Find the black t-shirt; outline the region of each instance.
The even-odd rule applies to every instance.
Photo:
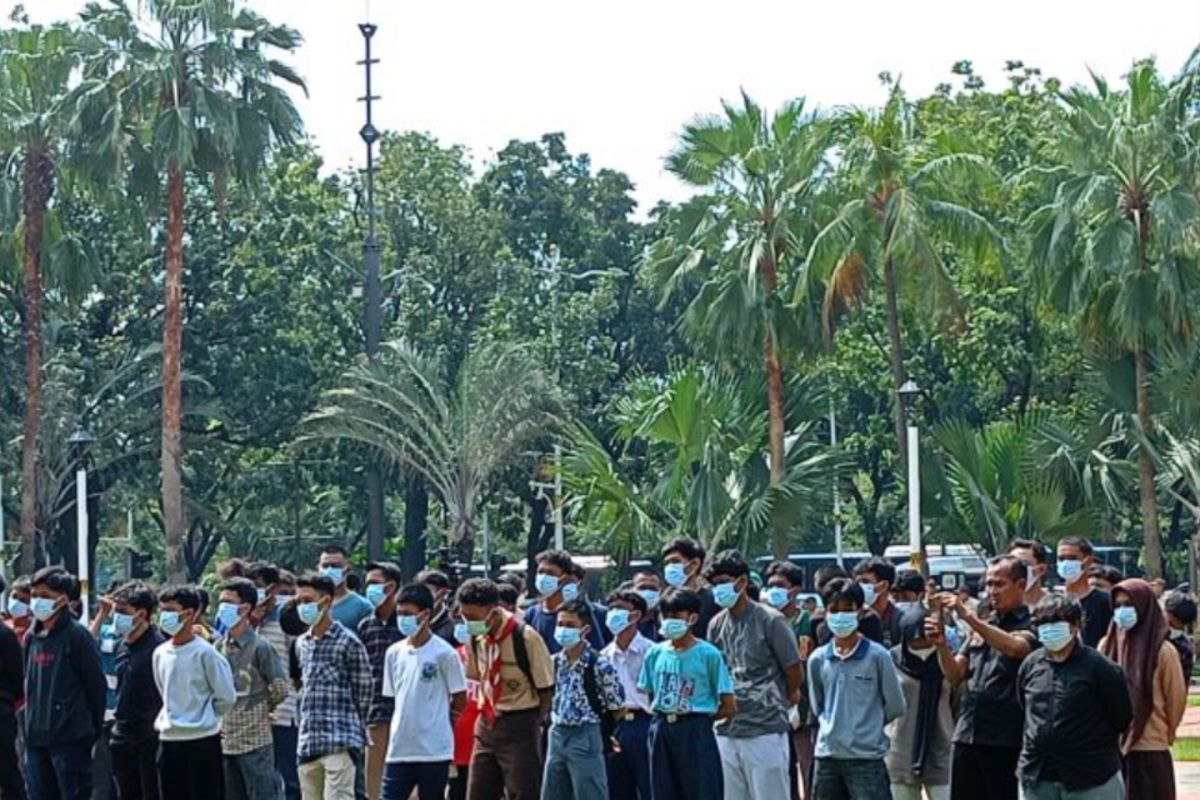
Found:
[[[1082,642],[1089,647],[1096,648],[1101,640],[1107,633],[1113,614],[1110,593],[1099,589],[1094,589],[1080,599],[1084,614],[1081,629]]]
[[[716,614],[721,610],[714,600],[712,589],[706,586],[697,591],[701,604],[701,610],[696,623],[692,629],[692,633],[698,638],[707,640],[709,623]]]
[[[968,659],[968,672],[966,689],[961,701],[959,718],[953,736],[953,743],[1007,748],[1015,750],[1021,747],[1024,714],[1017,697],[1017,676],[1022,660],[1007,657],[985,643],[976,633],[966,644],[961,652]],[[993,615],[987,622],[1009,633],[1020,631],[1032,632],[1030,612],[1023,604],[998,619]]]

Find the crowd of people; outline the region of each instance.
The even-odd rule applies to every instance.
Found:
[[[1059,541],[1055,561],[1062,588],[1047,589],[1049,551],[1036,541],[1016,540],[1009,553],[989,560],[980,598],[966,585],[952,592],[883,558],[817,570],[809,596],[802,567],[777,561],[761,574],[736,550],[709,555],[691,538],[665,544],[660,569],[643,568],[603,598],[589,596],[587,572],[564,550],[540,553],[528,574],[468,579],[456,587],[445,573],[429,569],[408,582],[392,562],[368,563],[359,573],[340,546],[325,547],[313,572],[299,576],[269,563],[224,562],[214,592],[193,585],[154,589],[139,580],[108,588],[91,619],[80,619],[80,585],[65,569],[51,566],[12,582],[0,631],[0,800],[445,800],[800,800],[1170,800],[1176,791],[1169,748],[1183,715],[1194,654],[1189,633],[1197,614],[1193,598],[1095,564],[1091,545],[1078,537]]]

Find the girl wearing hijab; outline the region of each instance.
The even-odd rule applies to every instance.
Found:
[[[1150,585],[1141,579],[1128,579],[1117,584],[1111,592],[1115,614],[1100,648],[1105,655],[1123,668],[1129,685],[1134,713],[1133,723],[1121,739],[1121,748],[1126,764],[1126,797],[1130,800],[1149,798],[1156,800],[1173,800],[1176,796],[1174,774],[1170,750],[1186,707],[1187,697],[1177,650],[1168,642],[1169,627]]]
[[[900,620],[901,643],[892,648],[891,653],[896,666],[906,704],[905,714],[886,728],[891,743],[885,761],[890,779],[893,800],[922,800],[923,794],[931,800],[948,800],[950,793],[950,754],[954,720],[951,708],[952,688],[942,673],[934,643],[927,636],[926,625],[933,627],[936,635],[943,635],[940,624],[930,617],[924,606],[917,604],[904,613]]]

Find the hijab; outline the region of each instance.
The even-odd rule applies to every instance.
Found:
[[[1112,593],[1124,592],[1130,599],[1137,612],[1137,622],[1130,630],[1121,630],[1112,622],[1103,643],[1103,654],[1123,668],[1129,685],[1134,714],[1132,724],[1121,739],[1122,752],[1126,754],[1142,735],[1154,707],[1154,678],[1160,651],[1169,634],[1169,627],[1149,583],[1135,578],[1122,581],[1113,588]]]
[[[901,643],[893,649],[893,658],[899,670],[919,683],[919,692],[916,713],[917,720],[911,757],[912,775],[919,776],[923,775],[930,745],[938,723],[938,709],[943,687],[943,675],[937,655],[932,654],[923,659],[912,652],[909,645],[912,640],[924,638],[924,622],[928,612],[923,606],[918,605],[904,614],[900,620],[901,634]]]

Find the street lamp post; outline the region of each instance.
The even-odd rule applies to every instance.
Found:
[[[924,573],[924,567],[921,543],[920,484],[919,467],[919,431],[914,421],[913,406],[920,390],[914,379],[908,378],[898,391],[899,397],[904,406],[907,423],[906,435],[907,459],[908,517],[910,556],[909,567]]]
[[[90,582],[88,493],[87,486],[87,459],[89,451],[96,439],[85,429],[80,426],[68,439],[76,466],[77,546],[77,567],[80,590],[81,618],[85,624],[89,621],[89,586]]]

